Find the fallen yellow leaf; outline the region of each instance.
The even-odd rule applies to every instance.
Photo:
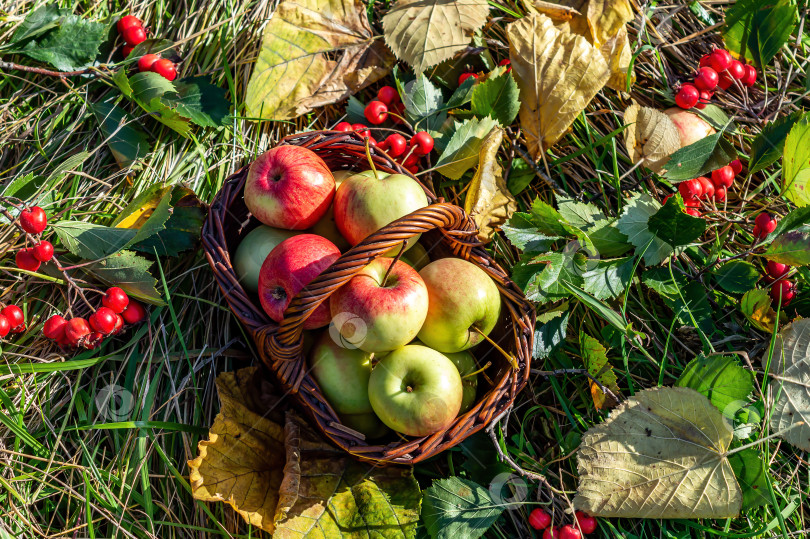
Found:
[[[503,139],[503,128],[497,127],[491,131],[482,144],[479,156],[479,166],[469,186],[465,200],[465,211],[470,215],[477,225],[479,230],[478,238],[482,241],[487,242],[491,240],[497,228],[508,220],[517,209],[516,200],[509,190],[502,174],[502,170],[497,160],[497,154]]]
[[[384,77],[393,65],[393,57],[382,41],[374,37],[366,15],[366,6],[359,0],[282,0],[264,31],[262,47],[248,86],[245,100],[247,117],[275,120],[292,119],[321,106],[337,102]]]
[[[680,148],[680,135],[676,125],[665,113],[649,107],[640,107],[636,102],[626,109],[624,116],[624,123],[627,127],[624,131],[624,141],[630,158],[635,164],[643,160],[643,165],[655,172],[659,171],[668,161],[670,155]]]
[[[530,151],[535,159],[539,159],[542,153],[562,137],[576,118],[611,77],[609,68],[600,51],[583,37],[555,26],[554,21],[544,14],[534,13],[512,23],[506,28],[510,44],[510,58],[512,67],[520,88],[521,107],[519,118]]]

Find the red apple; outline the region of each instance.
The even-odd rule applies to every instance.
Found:
[[[351,247],[349,243],[342,235],[339,230],[335,221],[334,212],[334,205],[330,205],[326,213],[308,232],[322,236],[331,241],[343,252]],[[343,170],[338,170],[333,173],[337,189],[345,179],[355,174],[355,172]]]
[[[428,292],[424,282],[417,272],[407,264],[387,258],[378,258],[369,264],[332,295],[330,302],[331,313],[337,330],[348,343],[367,352],[386,352],[402,347],[414,339],[422,326],[428,311]],[[344,320],[351,320],[349,324],[340,324]],[[391,270],[386,277],[386,273],[393,263]]]
[[[339,258],[340,252],[336,246],[325,238],[311,234],[301,234],[283,241],[271,251],[262,265],[259,278],[259,296],[262,307],[271,319],[281,323],[284,312],[294,297],[307,285]],[[325,302],[317,307],[304,324],[304,329],[313,329],[327,325],[330,319],[328,304]]]
[[[283,145],[271,149],[263,154],[250,165],[245,186],[244,197],[248,209],[261,222],[269,226],[291,230],[303,230],[312,226],[325,214],[333,199],[335,191],[335,181],[330,170],[321,158],[310,150],[299,146]]]

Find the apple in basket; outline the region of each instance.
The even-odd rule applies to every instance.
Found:
[[[261,222],[269,226],[291,230],[303,230],[309,228],[325,215],[334,197],[335,191],[335,180],[330,170],[324,161],[312,151],[303,147],[291,145],[283,145],[272,148],[260,156],[250,165],[244,189],[244,198],[247,208]]]

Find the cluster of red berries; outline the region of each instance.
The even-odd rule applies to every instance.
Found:
[[[530,513],[529,520],[530,526],[536,530],[545,530],[543,534],[543,539],[580,539],[583,534],[589,534],[596,530],[597,526],[597,522],[595,518],[587,515],[580,511],[575,512],[575,517],[578,527],[570,525],[566,525],[559,528],[551,526],[552,518],[548,512],[540,508],[536,508]]]
[[[42,263],[50,261],[53,257],[54,253],[54,248],[52,244],[45,240],[40,240],[31,247],[24,248],[17,252],[15,256],[15,262],[18,268],[24,270],[33,272],[38,270]],[[20,214],[19,222],[22,229],[29,234],[37,235],[43,232],[47,225],[47,218],[43,209],[37,205],[23,209]]]
[[[733,59],[729,51],[722,49],[717,49],[702,57],[699,62],[699,68],[692,83],[685,83],[681,85],[675,97],[676,104],[681,108],[688,109],[695,107],[702,109],[709,103],[716,89],[727,90],[737,79],[743,86],[750,87],[754,85],[757,75],[756,69],[752,66]]]
[[[722,202],[726,200],[728,190],[733,184],[735,176],[742,171],[742,163],[738,160],[734,160],[730,164],[713,171],[710,178],[703,176],[681,182],[677,187],[684,201],[686,213],[695,217],[700,217],[701,213],[697,208],[701,206],[701,199],[708,201]],[[663,199],[665,203],[673,195],[669,195]]]
[[[8,305],[0,310],[0,338],[4,338],[10,333],[15,334],[24,332],[26,328],[24,316],[22,309],[16,305]]]
[[[394,123],[401,124],[404,111],[404,105],[397,90],[391,86],[383,86],[378,92],[377,99],[369,102],[364,109],[364,114],[367,121],[372,125],[380,125],[389,118],[389,114]]]
[[[119,32],[126,43],[123,50],[124,57],[128,57],[135,45],[142,43],[146,38],[146,33],[140,20],[136,17],[131,15],[127,15],[118,20],[117,27]],[[138,71],[143,72],[150,71],[158,74],[172,82],[177,76],[177,71],[175,63],[166,58],[162,58],[157,54],[146,54],[138,59]]]
[[[464,72],[459,75],[458,82],[458,86],[461,86],[464,82],[470,78],[477,79],[479,78],[478,74],[474,72]],[[506,73],[512,71],[510,59],[506,58],[499,61],[498,66],[507,66]]]
[[[64,348],[72,348],[81,347],[92,350],[100,345],[104,338],[118,334],[123,328],[125,324],[136,324],[146,320],[146,310],[139,302],[130,299],[120,287],[110,287],[102,298],[102,307],[98,308],[88,319],[77,317],[68,320],[59,315],[52,315],[43,326],[43,335],[47,338],[55,341]]]
[[[788,265],[773,261],[768,261],[766,265],[766,271],[764,278],[767,283],[772,283],[769,294],[773,301],[779,304],[783,307],[787,307],[795,296],[795,283],[785,278],[792,269],[792,267]]]
[[[761,212],[755,219],[753,230],[753,235],[758,239],[762,239],[775,230],[778,223],[778,220],[766,212]]]

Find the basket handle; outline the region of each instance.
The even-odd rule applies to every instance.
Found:
[[[269,327],[261,331],[272,332],[265,341],[274,360],[293,361],[299,358],[301,353],[303,324],[314,311],[336,290],[372,261],[396,246],[417,235],[437,228],[457,232],[449,235],[453,240],[453,254],[467,259],[472,248],[478,244],[475,238],[476,228],[474,223],[459,206],[443,202],[439,202],[420,209],[389,224],[369,236],[345,253],[320,275],[299,292],[286,309],[283,320],[277,328]],[[471,236],[474,241],[463,241]]]

